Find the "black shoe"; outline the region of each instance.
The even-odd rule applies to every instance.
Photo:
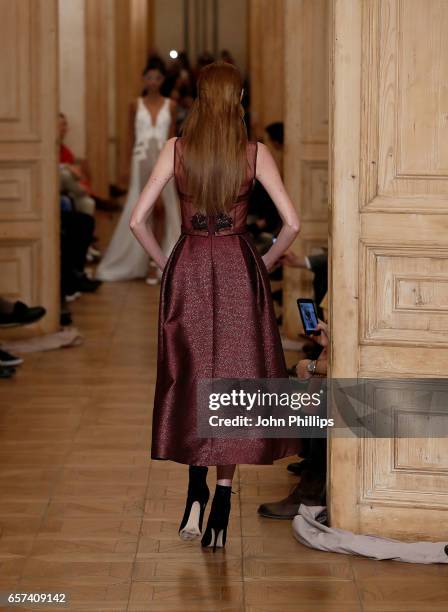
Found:
[[[63,300],[61,304],[60,313],[60,325],[63,327],[72,325],[72,316],[67,304],[67,300]]]
[[[277,502],[267,503],[261,504],[258,509],[258,514],[266,518],[283,519],[293,519],[297,514],[301,504],[308,506],[326,506],[325,491],[325,477],[321,474],[314,473],[310,470],[304,469],[302,478],[298,485],[294,486],[289,495],[285,498]]]
[[[0,366],[0,379],[3,379],[10,378],[14,375],[16,371],[14,367],[8,367]]]
[[[201,541],[202,547],[213,547],[213,553],[218,548],[222,548],[225,546],[228,522],[230,513],[231,505],[230,499],[232,491],[230,486],[223,486],[217,484],[206,529]]]
[[[0,349],[0,366],[7,366],[9,367],[19,365],[23,363],[23,359],[15,356],[5,351]]]
[[[88,278],[87,275],[82,275],[77,279],[76,284],[76,289],[82,293],[95,292],[99,287],[102,283],[102,280],[92,279]]]
[[[10,313],[0,313],[0,327],[6,327],[30,324],[35,322],[42,318],[46,313],[46,309],[41,306],[29,307],[21,301],[16,301],[13,307],[13,311]]]
[[[191,540],[201,535],[203,519],[205,510],[209,497],[209,491],[206,480],[208,468],[204,466],[189,466],[189,482],[186,505],[183,517],[178,532],[182,540]]]

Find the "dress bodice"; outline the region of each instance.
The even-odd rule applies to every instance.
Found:
[[[183,149],[182,138],[177,138],[175,143],[174,164],[174,175],[180,202],[182,221],[182,232],[195,235],[227,235],[247,232],[246,223],[250,195],[255,181],[256,170],[257,142],[247,142],[247,164],[246,176],[241,186],[238,197],[228,212],[215,215],[206,215],[197,211],[187,193],[186,179],[183,161]]]
[[[168,138],[172,118],[169,107],[170,103],[169,97],[165,99],[154,124],[150,113],[142,97],[138,97],[134,128],[134,145],[133,154],[137,159],[141,159],[145,157],[147,148],[150,140],[155,139],[159,150],[161,150]]]

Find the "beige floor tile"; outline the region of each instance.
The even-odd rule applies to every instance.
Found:
[[[293,537],[290,520],[280,521],[259,517],[258,504],[284,498],[298,481],[285,468],[295,457],[285,458],[271,466],[244,465],[237,468],[226,549],[215,552],[202,549],[199,538],[192,542],[182,542],[176,533],[184,510],[189,467],[170,461],[151,461],[151,409],[155,381],[158,290],[138,281],[126,283],[104,283],[95,295],[85,295],[71,306],[75,323],[85,336],[84,344],[71,350],[29,354],[20,370],[20,385],[2,384],[2,419],[0,434],[0,590],[68,592],[71,611],[216,612],[439,612],[448,610],[448,566],[416,566],[394,563],[381,563],[312,550],[299,544]],[[216,471],[210,468],[207,482],[213,495]]]
[[[147,610],[161,610],[169,612],[171,610],[194,610],[198,612],[213,610],[217,612],[234,610],[241,606],[243,601],[243,590],[242,583],[234,582],[223,583],[217,582],[211,582],[203,584],[194,582],[192,573],[187,570],[183,584],[175,585],[169,582],[133,582],[131,591],[129,611],[141,610],[138,606],[147,605]]]
[[[269,604],[273,606],[290,605],[294,602],[307,605],[315,603],[330,605],[346,606],[359,606],[359,601],[356,587],[352,581],[347,580],[333,581],[335,580],[323,581],[310,580],[301,581],[255,580],[257,581],[245,581],[245,600],[248,605]]]

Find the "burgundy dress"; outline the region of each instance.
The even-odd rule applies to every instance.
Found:
[[[247,146],[247,175],[236,201],[228,214],[205,216],[196,211],[186,193],[186,183],[183,169],[182,138],[175,141],[174,174],[181,206],[182,232],[171,253],[161,279],[159,314],[157,376],[154,401],[151,458],[171,460],[191,465],[272,464],[273,460],[295,454],[299,451],[299,442],[294,439],[255,438],[251,439],[200,438],[196,437],[196,380],[203,378],[287,378],[286,367],[273,307],[267,270],[246,229],[246,220],[249,196],[255,179],[257,142],[249,142]]]

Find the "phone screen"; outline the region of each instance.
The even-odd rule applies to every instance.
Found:
[[[318,323],[317,315],[315,305],[312,300],[297,300],[304,329],[306,334],[319,334],[320,330],[316,330]]]

